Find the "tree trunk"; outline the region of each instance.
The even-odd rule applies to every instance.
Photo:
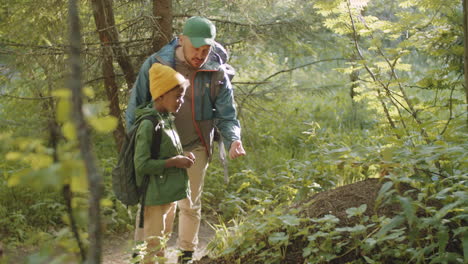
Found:
[[[109,47],[103,47],[102,50],[103,55],[102,68],[103,73],[104,77],[104,84],[107,96],[110,103],[110,115],[111,115],[117,118],[118,122],[117,128],[113,132],[114,138],[116,142],[117,148],[120,151],[123,141],[125,137],[125,129],[123,125],[122,119],[120,117],[121,112],[119,104],[118,90],[118,86],[115,81],[115,77],[114,68],[112,62],[113,61],[111,51]]]
[[[463,0],[463,15],[464,35],[464,70],[465,88],[465,92],[467,108],[467,124],[468,122],[468,13],[468,5],[467,0]]]
[[[95,20],[96,25],[102,45],[111,47],[116,59],[124,74],[128,88],[131,89],[136,78],[134,70],[129,57],[125,49],[120,46],[119,35],[115,23],[112,4],[112,0],[92,0],[93,15]]]
[[[61,130],[56,118],[56,114],[57,110],[55,106],[56,105],[56,101],[54,97],[50,97],[49,99],[42,101],[42,108],[47,118],[47,125],[49,132],[49,138],[47,146],[52,149],[52,156],[54,164],[60,163],[58,150],[59,146],[59,142],[62,137]],[[73,193],[72,192],[69,184],[65,184],[62,188],[62,194],[64,198],[66,207],[70,222],[70,227],[78,246],[81,259],[83,263],[86,259],[86,251],[80,236],[79,233],[77,223],[73,213],[72,200]],[[44,72],[47,79],[48,88],[47,97],[51,95],[54,88],[54,84],[51,77],[49,69],[46,66],[39,64]],[[39,89],[38,98],[46,98]]]
[[[104,84],[107,96],[110,103],[110,114],[118,119],[118,125],[113,134],[118,149],[120,150],[125,136],[125,131],[122,120],[118,94],[119,87],[115,79],[115,75],[113,63],[113,57],[112,52],[116,54],[119,64],[124,72],[127,84],[130,88],[135,80],[133,68],[128,57],[122,48],[118,44],[118,34],[115,25],[111,0],[93,0],[93,13],[96,26],[102,46],[103,59],[102,64],[102,69],[104,77]]]
[[[172,0],[153,0],[153,14],[155,18],[155,22],[153,34],[152,49],[153,53],[159,50],[171,40],[173,32],[172,27],[173,14],[172,13]]]
[[[80,53],[81,47],[81,38],[79,16],[76,0],[69,0],[69,16],[70,26],[69,30],[70,38],[70,55],[69,60],[71,69],[69,86],[72,93],[72,105],[71,118],[75,121],[76,131],[79,143],[81,155],[84,162],[88,178],[90,194],[89,199],[89,217],[88,221],[89,249],[87,259],[87,264],[96,264],[101,263],[102,258],[101,231],[100,204],[102,193],[102,182],[91,147],[90,130],[86,123],[82,109],[82,74]]]
[[[359,87],[358,86],[356,82],[359,80],[359,71],[355,70],[353,70],[350,75],[351,86],[350,89],[350,96],[354,103],[354,97],[359,94],[358,93],[355,89]],[[353,61],[355,61],[354,59],[353,57]]]

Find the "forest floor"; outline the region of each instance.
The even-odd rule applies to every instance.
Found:
[[[376,205],[379,190],[382,188],[383,180],[373,178],[346,185],[322,192],[313,194],[307,199],[293,206],[295,208],[301,208],[300,216],[307,218],[320,218],[326,215],[331,214],[340,219],[340,224],[351,226],[355,225],[359,218],[348,218],[346,211],[349,208],[361,206],[363,204],[367,204],[367,209],[364,214],[368,216],[377,215],[383,215],[390,216],[400,211],[399,205],[393,204],[380,207]],[[303,245],[303,240],[296,238],[288,247],[288,254],[281,263],[286,264],[291,264],[304,263],[304,259],[302,255]],[[195,262],[195,264],[233,264],[221,258],[212,260],[207,255],[200,260]],[[348,263],[357,257],[351,254],[347,254],[331,263],[337,264]],[[398,193],[403,193],[408,190],[415,190],[408,185],[402,184],[396,187]]]
[[[103,264],[125,264],[130,263],[131,251],[133,244],[133,233],[122,236],[118,236],[106,237],[103,242]],[[199,233],[199,246],[194,256],[197,261],[207,254],[206,246],[210,242],[215,233],[215,232],[209,225],[202,221]],[[177,263],[177,256],[178,252],[177,243],[177,232],[175,230],[168,242],[168,247],[166,250],[166,257],[168,260],[165,264],[173,264]]]
[[[133,241],[133,233],[130,232],[122,234],[105,236],[103,239],[103,264],[126,264],[130,263],[132,253]],[[46,264],[50,263],[53,259],[49,258],[37,258],[32,262],[28,261],[29,256],[33,255],[39,250],[39,246],[32,246],[28,247],[20,247],[13,249],[5,249],[3,259],[0,255],[0,264],[19,263],[35,263]],[[202,221],[199,234],[199,247],[194,256],[197,261],[207,254],[206,246],[210,242],[215,233],[215,232],[206,222]],[[175,230],[168,242],[168,247],[166,251],[167,264],[173,264],[177,263],[177,256],[178,252],[177,243],[177,233]],[[78,260],[74,261],[70,261],[70,263],[78,263]]]
[[[358,207],[363,204],[367,204],[368,209],[365,214],[370,216],[374,214],[381,215],[392,215],[400,209],[393,205],[378,208],[375,203],[380,189],[382,185],[382,181],[378,179],[368,179],[366,180],[343,186],[327,191],[311,195],[309,198],[299,204],[292,206],[302,210],[299,216],[310,218],[319,218],[328,214],[332,214],[339,218],[343,224],[352,225],[354,220],[346,217],[346,209],[353,207]],[[119,264],[130,263],[131,253],[133,244],[132,233],[126,233],[126,234],[107,236],[103,239],[103,263],[108,264]],[[196,263],[201,264],[215,263],[220,264],[231,264],[219,259],[213,260],[208,258],[206,249],[207,245],[211,240],[215,233],[206,221],[202,221],[199,236],[200,243],[199,248],[195,253]],[[165,264],[174,264],[177,260],[177,248],[176,246],[177,234],[175,231],[168,242],[168,248],[166,254],[168,260]],[[303,263],[302,252],[302,247],[293,245],[292,248],[297,248],[297,253],[293,250],[289,252],[285,263]],[[11,254],[10,260],[16,261],[10,263],[24,263],[27,252],[32,250],[24,250],[20,250]],[[401,193],[411,188],[407,186],[399,186],[398,191]],[[345,263],[353,259],[343,258],[342,260],[334,263]],[[177,230],[177,226],[173,229]]]

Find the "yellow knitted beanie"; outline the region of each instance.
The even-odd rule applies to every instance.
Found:
[[[153,100],[154,100],[166,93],[175,87],[175,86],[180,85],[186,87],[188,83],[186,79],[179,73],[170,67],[159,63],[154,63],[151,67],[149,71],[150,91]]]

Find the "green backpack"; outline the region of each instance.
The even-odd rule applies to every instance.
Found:
[[[140,202],[143,209],[146,195],[146,191],[149,183],[149,176],[146,174],[140,187],[137,184],[134,164],[135,142],[136,134],[138,127],[142,120],[150,120],[155,128],[159,125],[159,120],[154,116],[147,116],[137,121],[126,136],[119,154],[117,164],[112,171],[112,187],[116,198],[124,204],[128,206],[136,205]],[[151,159],[157,159],[159,155],[162,134],[161,129],[153,129],[153,137],[151,149]]]

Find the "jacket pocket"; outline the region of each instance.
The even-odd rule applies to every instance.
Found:
[[[170,168],[165,170],[163,175],[156,178],[157,188],[159,192],[159,197],[161,201],[168,202],[176,201],[185,198],[188,186],[188,178],[186,175],[186,171],[182,169],[176,168]]]
[[[195,78],[194,89],[194,95],[193,93],[195,103],[193,107],[195,112],[195,120],[200,121],[205,120],[209,120],[213,119],[215,106],[214,105],[214,98],[212,101],[211,94],[211,80],[212,72],[202,72],[197,72],[197,78]]]

